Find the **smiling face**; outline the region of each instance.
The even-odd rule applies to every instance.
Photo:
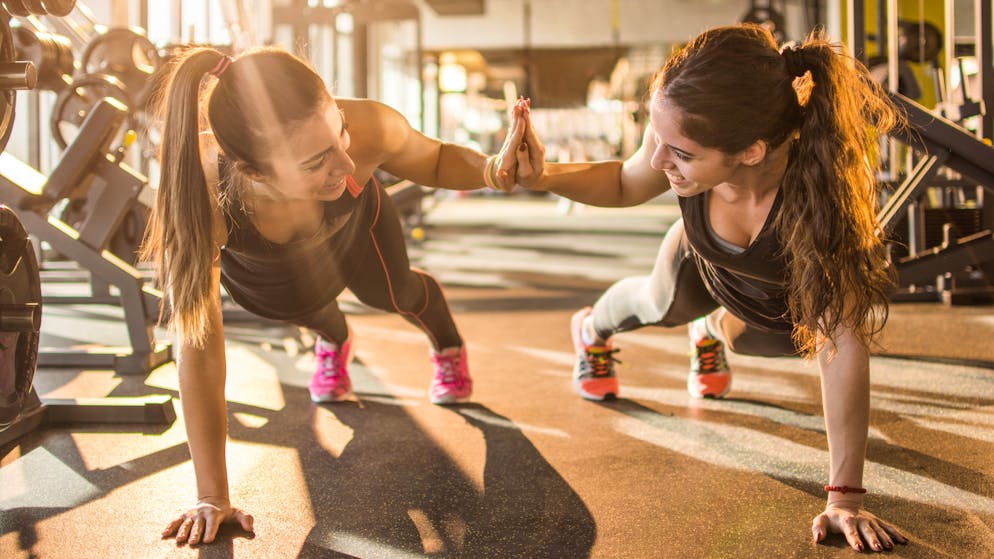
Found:
[[[668,100],[657,90],[651,101],[650,124],[656,143],[650,162],[651,167],[666,174],[673,190],[677,195],[686,197],[699,194],[733,178],[734,173],[738,166],[738,157],[729,155],[718,149],[703,147],[684,135],[680,124],[683,117],[683,111]]]
[[[275,150],[269,164],[270,170],[261,180],[287,198],[329,201],[338,199],[346,190],[346,177],[355,172],[355,164],[347,153],[351,139],[342,113],[333,100],[329,102],[314,115],[291,128],[282,149]]]

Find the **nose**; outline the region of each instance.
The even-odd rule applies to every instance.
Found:
[[[341,151],[339,161],[330,167],[331,173],[336,174],[343,169],[346,175],[351,175],[356,171],[356,166],[353,160],[343,151]]]
[[[675,166],[672,160],[672,151],[665,145],[658,145],[651,157],[650,165],[654,170],[661,171],[671,170],[675,168]]]

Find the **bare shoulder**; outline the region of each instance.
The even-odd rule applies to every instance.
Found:
[[[381,102],[366,99],[344,98],[336,98],[336,102],[343,113],[348,126],[353,147],[349,152],[365,153],[385,155],[399,152],[413,129],[408,121],[399,111]]]

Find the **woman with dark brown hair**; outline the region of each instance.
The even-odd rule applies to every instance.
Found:
[[[666,234],[651,275],[623,279],[608,289],[593,306],[574,314],[571,329],[578,360],[573,383],[582,397],[598,401],[619,395],[611,335],[648,325],[690,325],[692,357],[687,387],[693,397],[722,397],[729,391],[731,376],[723,349],[762,357],[800,354],[818,359],[830,457],[826,509],[812,522],[813,539],[820,542],[830,531],[843,533],[852,548],[882,550],[907,541],[893,526],[862,509],[862,481],[869,417],[869,345],[884,323],[893,276],[875,220],[878,198],[874,164],[877,139],[900,121],[891,104],[863,66],[816,32],[799,46],[780,50],[768,30],[755,25],[739,25],[706,30],[667,62],[652,82],[649,125],[640,148],[624,162],[543,164],[544,149],[529,124],[525,134],[526,150],[518,152],[517,184],[597,206],[634,206],[672,189],[677,195],[683,217]]]
[[[179,375],[182,405],[196,477],[198,501],[195,507],[170,523],[163,534],[190,543],[211,542],[221,522],[232,521],[251,531],[253,518],[230,504],[226,468],[225,360],[220,291],[222,284],[234,300],[256,314],[313,329],[318,335],[316,345],[317,367],[309,386],[313,402],[330,402],[348,397],[352,387],[347,372],[354,338],[335,299],[346,287],[368,306],[399,314],[428,335],[436,374],[428,393],[433,404],[451,404],[468,400],[472,387],[465,347],[436,279],[410,267],[399,218],[387,194],[371,175],[378,168],[421,185],[455,189],[506,186],[513,181],[514,154],[492,156],[421,135],[397,111],[370,100],[333,99],[320,76],[307,63],[278,48],[257,49],[232,59],[213,49],[196,47],[176,58],[165,87],[160,184],[143,255],[157,264],[180,342]],[[519,118],[519,126],[508,135],[505,154],[524,132]]]

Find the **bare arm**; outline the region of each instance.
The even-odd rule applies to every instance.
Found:
[[[611,161],[572,163],[548,163],[544,161],[545,151],[525,112],[521,118],[525,121],[524,141],[527,145],[527,156],[519,152],[518,163],[518,182],[526,188],[548,191],[585,204],[607,207],[623,207],[639,205],[669,190],[669,183],[664,173],[653,169],[649,163],[656,146],[656,140],[651,128],[647,128],[641,147],[625,161]]]
[[[829,485],[840,486],[861,487],[869,421],[869,352],[865,346],[846,327],[837,335],[835,347],[828,343],[818,354],[818,358],[822,387],[822,400],[825,416],[830,458]],[[862,495],[849,493],[829,493],[829,504],[856,507],[862,506]]]
[[[189,447],[195,471],[197,491],[197,502],[195,506],[170,522],[163,532],[163,537],[175,536],[177,542],[195,544],[213,542],[221,523],[237,522],[243,530],[252,532],[254,523],[252,516],[230,504],[226,464],[227,414],[225,396],[226,366],[220,295],[220,268],[216,265],[212,271],[212,290],[206,340],[201,348],[184,342],[181,346],[179,358],[179,378],[181,401]]]
[[[181,403],[189,447],[194,467],[197,490],[197,502],[195,506],[171,521],[163,532],[163,537],[175,536],[177,541],[193,544],[213,542],[220,524],[227,522],[237,522],[245,531],[252,531],[254,522],[252,516],[231,506],[226,466],[227,417],[225,394],[226,372],[225,348],[220,293],[220,266],[216,247],[214,264],[211,269],[211,282],[206,329],[207,334],[202,347],[187,342],[183,331],[176,333],[181,341],[178,362],[178,368]],[[218,179],[217,152],[209,135],[201,135],[201,154],[206,180],[216,189]],[[225,243],[226,232],[223,218],[218,207],[213,207],[213,242],[217,248]]]
[[[198,501],[228,503],[229,499],[225,452],[227,428],[226,403],[224,393],[226,378],[226,367],[220,296],[220,268],[216,265],[212,271],[212,290],[207,339],[202,348],[185,343],[181,345],[178,363],[181,400],[189,445],[196,476]],[[179,339],[184,338],[179,331]]]
[[[353,134],[353,143],[358,144],[355,155],[358,160],[373,160],[376,166],[396,176],[427,186],[458,190],[470,190],[485,187],[483,176],[488,156],[474,149],[429,137],[414,129],[402,114],[383,104],[365,100],[337,100],[347,114]],[[497,179],[509,186],[513,185],[514,148],[521,140],[523,131],[512,129],[502,150],[492,177],[497,178],[496,171],[501,168],[509,172],[508,176]]]
[[[825,415],[830,461],[829,485],[861,488],[868,435],[870,386],[869,377],[869,350],[846,326],[836,333],[834,346],[827,342],[817,355],[821,375],[823,408]],[[863,494],[844,492],[829,492],[825,511],[815,518],[812,527],[814,541],[822,541],[829,531],[842,533],[851,547],[862,552],[865,546],[876,551],[893,548],[893,542],[907,543],[907,539],[891,524],[862,509]]]

